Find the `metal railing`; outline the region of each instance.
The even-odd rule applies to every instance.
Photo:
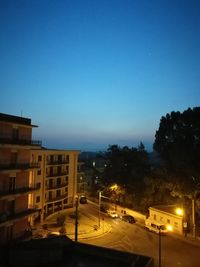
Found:
[[[4,138],[0,138],[0,144],[11,144],[24,145],[37,146],[41,146],[42,144],[43,143],[39,140],[35,140],[19,139],[14,139]]]
[[[26,187],[18,188],[14,189],[2,190],[0,190],[0,199],[2,199],[2,198],[14,195],[18,195],[30,193],[30,192],[39,190],[41,188],[37,186],[28,186]]]
[[[69,164],[69,160],[65,159],[61,160],[56,160],[58,161],[51,160],[47,160],[47,165],[56,165]]]
[[[35,209],[27,209],[27,210],[16,213],[9,214],[9,210],[8,212],[1,213],[0,216],[0,226],[6,225],[6,223],[12,222],[20,219],[24,217],[26,217],[32,215],[37,212],[39,211]]]
[[[70,172],[63,171],[60,171],[56,172],[55,173],[53,172],[48,173],[47,172],[46,177],[51,177],[62,176],[70,174],[68,173]]]
[[[24,170],[29,169],[36,168],[40,168],[40,167],[39,163],[28,163],[24,162],[26,163],[13,163],[1,164],[0,162],[0,170],[8,170],[13,169],[11,170],[20,169]]]

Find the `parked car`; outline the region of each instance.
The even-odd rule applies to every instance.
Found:
[[[123,215],[122,218],[122,220],[132,224],[136,222],[135,218],[133,216],[129,215]]]
[[[166,225],[162,224],[159,223],[150,219],[147,219],[145,222],[145,228],[149,230],[150,231],[154,232],[158,234],[158,233],[163,234],[167,234],[168,230]]]
[[[80,201],[81,204],[87,204],[87,200],[86,196],[81,196],[79,201]]]
[[[114,218],[118,218],[119,217],[117,213],[115,212],[117,211],[111,210],[107,210],[107,214],[111,217]]]

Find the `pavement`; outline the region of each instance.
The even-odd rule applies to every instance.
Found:
[[[35,224],[33,231],[33,238],[35,239],[50,236],[56,235],[60,235],[60,230],[64,228],[65,235],[69,237],[70,239],[75,240],[75,208],[71,208],[54,214],[49,216],[43,223],[43,225],[39,224]],[[111,225],[105,221],[101,219],[100,228],[98,225],[98,218],[94,216],[89,215],[81,211],[80,213],[79,211],[78,221],[78,225],[77,229],[78,235],[78,240],[85,239],[93,238],[105,235],[111,231]],[[59,226],[57,226],[57,218],[63,215],[65,216],[65,220],[64,225],[63,227]]]

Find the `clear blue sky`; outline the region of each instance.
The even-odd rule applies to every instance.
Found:
[[[126,145],[135,147],[142,141],[147,149],[151,149],[155,133],[159,126],[160,118],[173,111],[180,111],[200,105],[200,0],[79,0],[0,0],[0,112],[32,118],[33,123],[40,127],[33,130],[33,138],[42,140],[45,147],[52,148],[91,150],[104,150],[111,144]]]

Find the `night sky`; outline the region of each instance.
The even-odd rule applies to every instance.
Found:
[[[33,123],[40,127],[33,130],[33,138],[42,140],[44,146],[49,148],[68,149],[77,149],[90,151],[107,149],[109,144],[116,144],[123,146],[137,147],[141,140],[147,149],[151,150],[155,133],[159,126],[160,118],[173,111],[181,111],[200,105],[200,0],[89,0],[72,1],[46,0],[0,0],[0,112],[20,116],[31,118]]]

